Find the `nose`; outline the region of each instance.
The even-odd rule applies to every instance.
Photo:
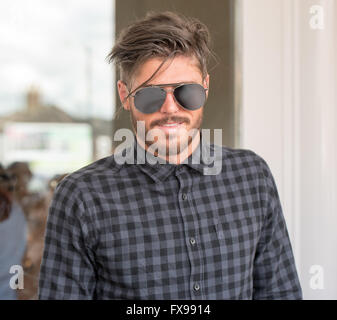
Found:
[[[165,113],[174,113],[178,111],[179,110],[179,106],[176,101],[173,94],[173,90],[167,90],[166,98],[164,102],[164,103],[160,109],[160,112]]]

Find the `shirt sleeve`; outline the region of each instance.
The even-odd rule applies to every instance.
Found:
[[[268,166],[264,160],[260,158],[260,163],[262,168],[261,175],[262,180],[261,187],[261,198],[265,216],[260,238],[255,254],[253,276],[253,299],[283,300],[302,299],[302,292],[295,265],[294,257],[285,221],[282,210],[276,185],[273,177]]]
[[[70,299],[75,300],[83,300],[94,299],[95,286],[96,280],[93,254],[86,242],[89,237],[88,228],[84,218],[84,206],[80,196],[81,194],[77,189],[75,184],[64,180],[59,186],[56,191],[50,208],[46,227],[43,258],[40,271],[38,299],[47,300],[53,299],[62,300]]]

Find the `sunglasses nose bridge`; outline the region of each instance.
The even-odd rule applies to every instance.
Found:
[[[178,103],[174,94],[175,87],[171,89],[165,89],[166,94],[164,102],[160,109],[161,112],[171,113],[176,112],[179,108],[179,103]]]
[[[176,88],[173,88],[169,89],[165,89],[166,93],[173,93],[174,92]]]

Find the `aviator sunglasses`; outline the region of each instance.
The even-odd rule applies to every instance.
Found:
[[[209,88],[205,88],[201,85],[196,83],[172,83],[170,84],[164,84],[147,86],[139,89],[133,94],[129,95],[134,98],[135,107],[141,112],[146,114],[150,114],[155,112],[159,110],[165,102],[166,98],[168,92],[173,92],[174,99],[180,106],[187,110],[197,110],[205,104],[206,98],[206,92]],[[166,87],[172,87],[172,90],[164,89]]]

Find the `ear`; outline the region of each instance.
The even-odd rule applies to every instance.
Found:
[[[119,97],[124,109],[126,110],[130,110],[130,100],[125,98],[128,96],[129,92],[126,85],[122,80],[118,80],[117,85],[119,96]]]
[[[209,91],[209,83],[210,77],[208,73],[204,80],[204,85],[207,89],[208,87],[208,90],[206,91],[206,95],[208,98]]]

